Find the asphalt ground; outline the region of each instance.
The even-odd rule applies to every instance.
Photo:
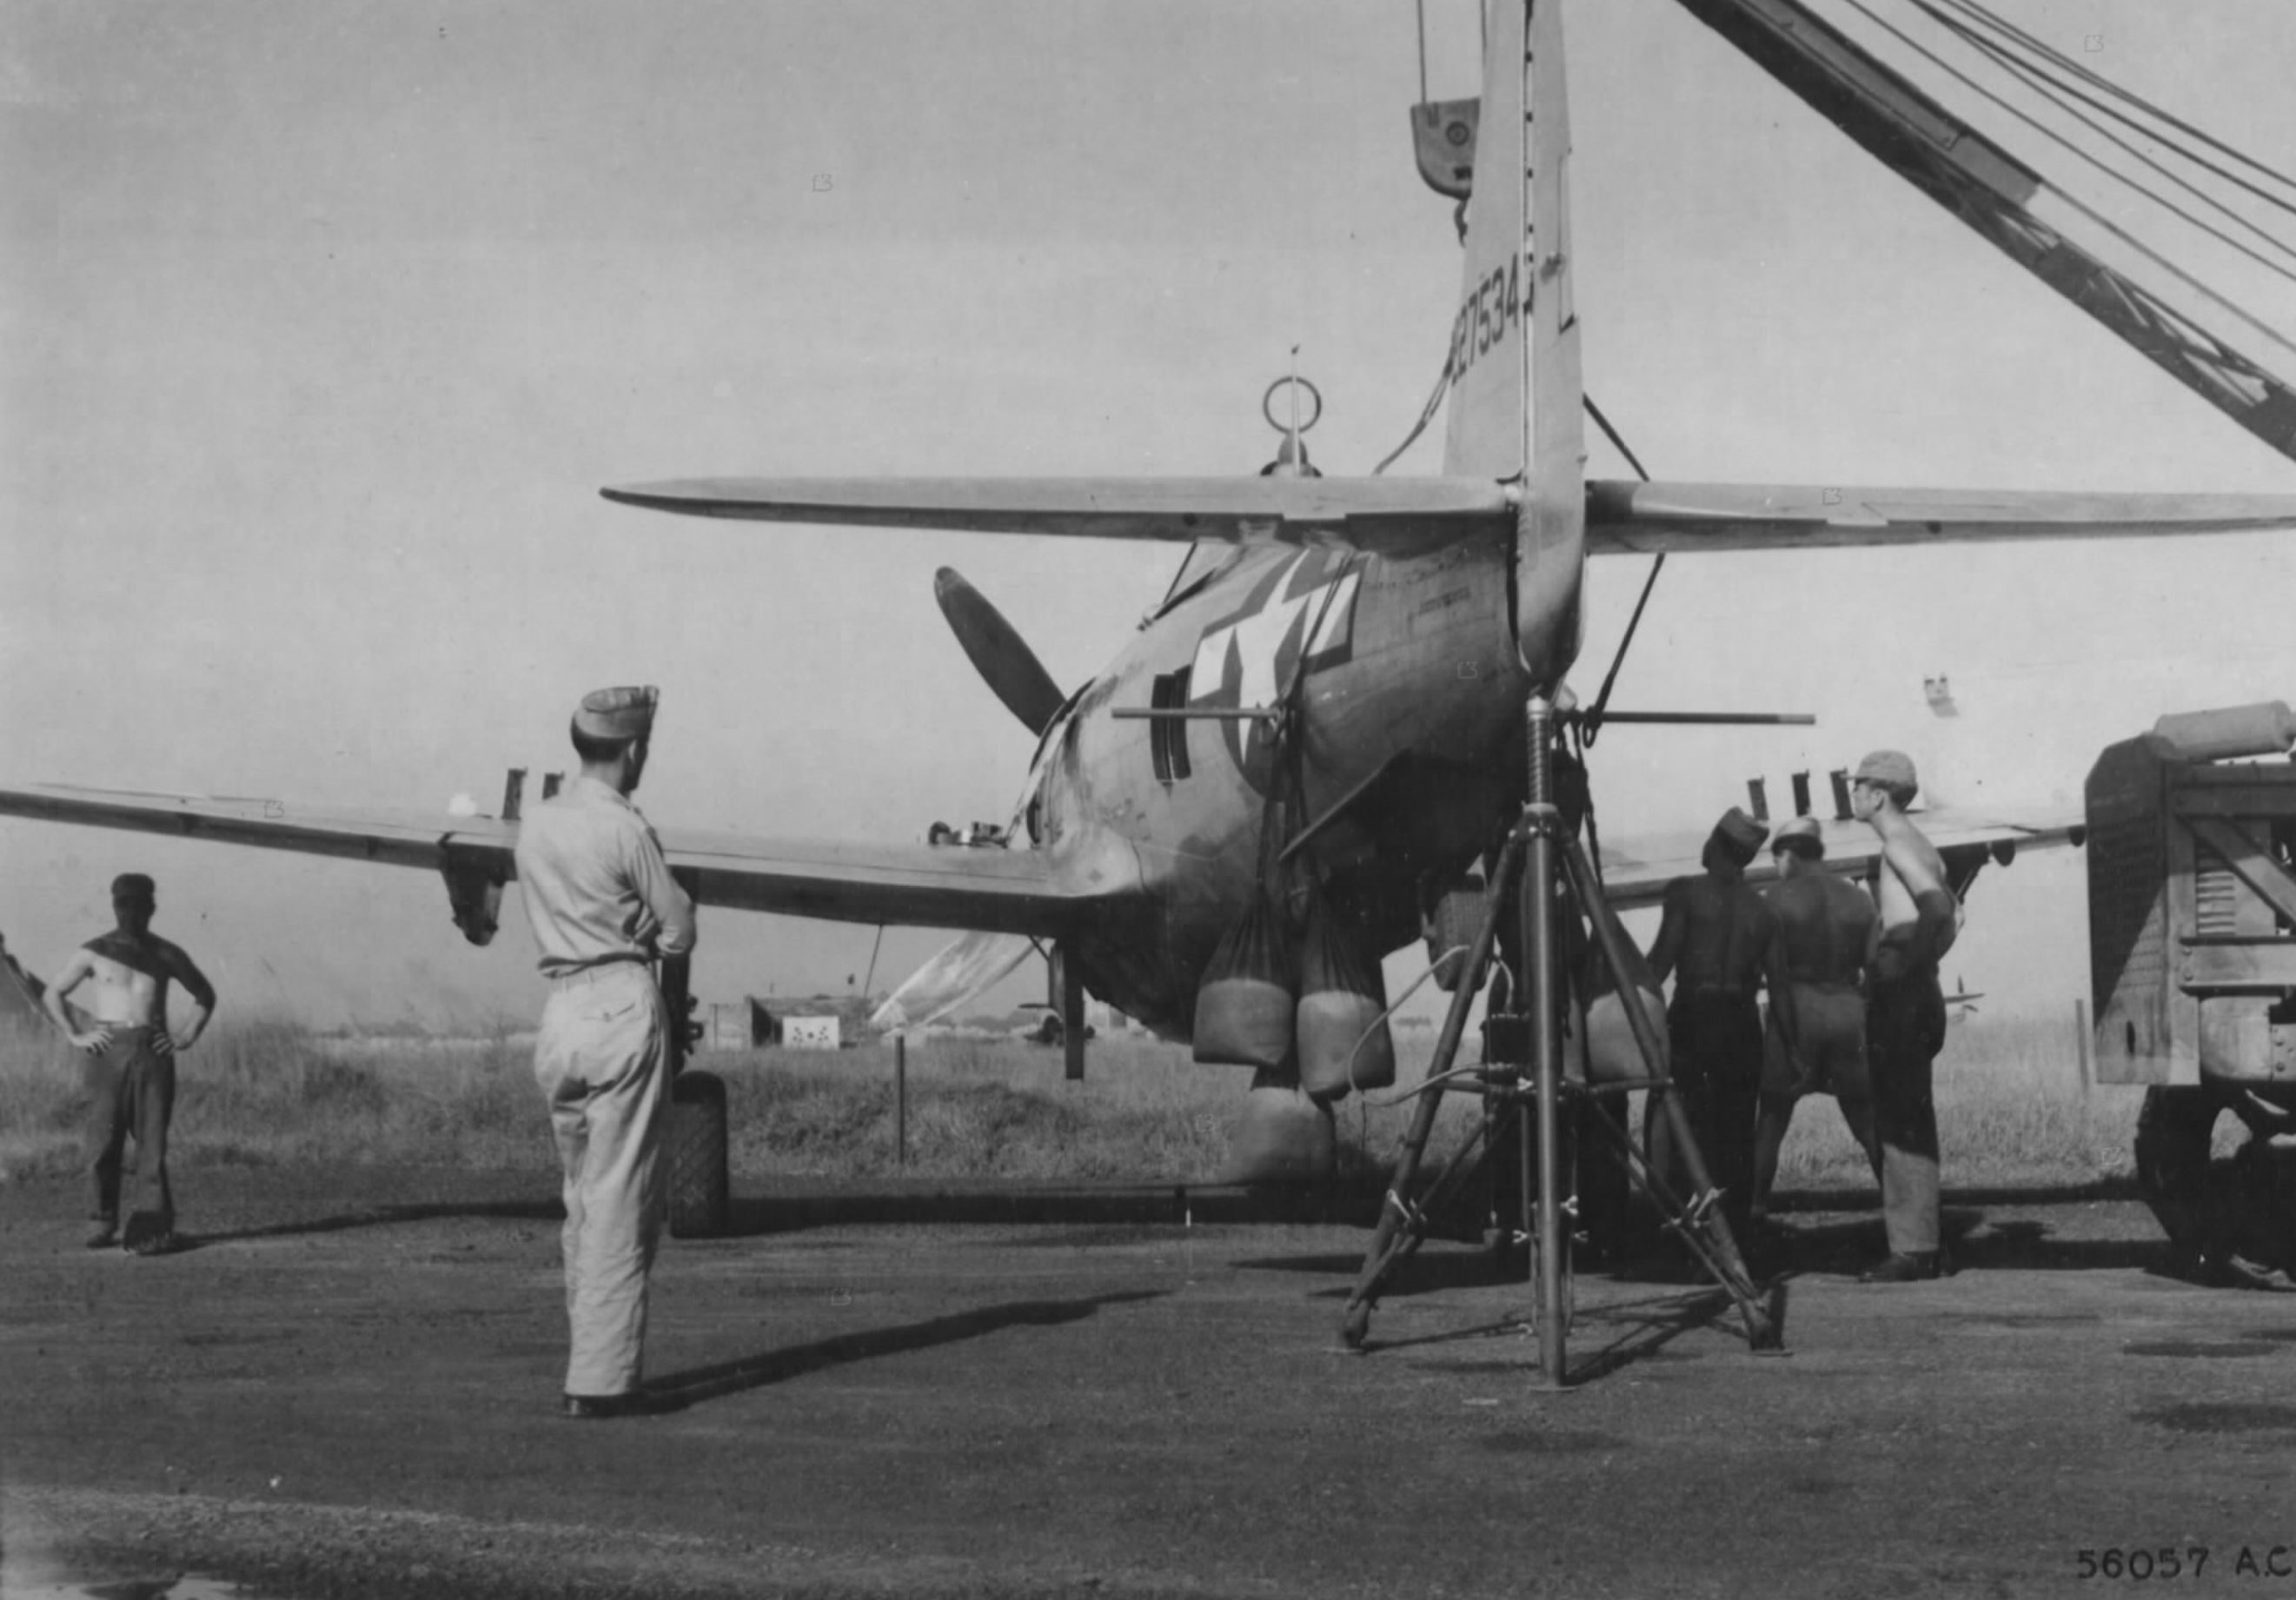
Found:
[[[1807,1210],[1789,1215],[1787,1354],[1751,1354],[1726,1304],[1689,1283],[1578,1276],[1568,1390],[1542,1387],[1521,1282],[1495,1281],[1484,1251],[1430,1243],[1378,1308],[1365,1354],[1342,1349],[1337,1324],[1367,1236],[1350,1227],[1172,1220],[1177,1197],[826,1193],[810,1185],[744,1202],[738,1237],[667,1243],[656,1276],[648,1381],[676,1410],[603,1424],[568,1423],[554,1410],[564,1350],[554,1194],[536,1176],[351,1169],[192,1172],[180,1185],[193,1248],[151,1260],[83,1250],[75,1185],[18,1183],[0,1194],[0,1589],[18,1596],[204,1575],[263,1596],[853,1595],[1602,1596],[2053,1594],[2137,1587],[2195,1594],[2296,1595],[2296,1297],[2202,1287],[2175,1277],[2151,1217],[2133,1201],[2008,1196],[1950,1208],[1963,1270],[1936,1284],[1866,1287],[1850,1275],[1880,1247],[1872,1213]]]

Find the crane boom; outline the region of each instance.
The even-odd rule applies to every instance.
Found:
[[[1682,4],[1857,143],[2152,361],[2282,455],[2296,460],[2296,346],[2036,172],[1888,67],[1798,0],[1678,0]]]

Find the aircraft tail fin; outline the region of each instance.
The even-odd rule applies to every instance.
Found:
[[[1532,291],[1526,276],[1525,246],[1529,226],[1526,118],[1528,84],[1526,0],[1487,0],[1486,41],[1472,186],[1466,202],[1462,291],[1452,325],[1448,360],[1449,380],[1444,474],[1510,480],[1521,476],[1529,461],[1529,399],[1524,324]]]
[[[1445,474],[1521,480],[1523,494],[1518,516],[1516,625],[1518,652],[1535,681],[1557,681],[1578,651],[1585,547],[1583,389],[1572,270],[1568,185],[1570,142],[1561,0],[1488,0],[1482,93],[1472,190],[1468,201],[1464,285],[1453,327]]]

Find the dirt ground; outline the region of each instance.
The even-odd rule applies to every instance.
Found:
[[[667,1243],[656,1279],[649,1377],[681,1407],[647,1419],[572,1424],[554,1414],[563,1350],[554,1204],[546,1178],[380,1170],[193,1172],[180,1185],[196,1248],[148,1261],[81,1250],[77,1189],[40,1182],[0,1192],[0,1589],[19,1596],[204,1574],[266,1596],[849,1595],[1608,1596],[2052,1594],[2143,1584],[2191,1593],[2296,1594],[2296,1297],[2200,1288],[2172,1277],[2150,1217],[2133,1202],[2026,1198],[1952,1208],[1964,1270],[1935,1284],[1860,1287],[1849,1274],[1878,1243],[1873,1215],[1797,1212],[1785,1356],[1751,1355],[1709,1297],[1683,1284],[1579,1278],[1570,1390],[1540,1390],[1521,1284],[1493,1284],[1480,1251],[1430,1244],[1374,1316],[1368,1354],[1343,1351],[1336,1322],[1365,1239],[1351,1227],[1176,1220],[1170,1194],[936,1201],[918,1192],[750,1197],[734,1238]]]

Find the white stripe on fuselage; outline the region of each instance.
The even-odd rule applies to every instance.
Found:
[[[1352,569],[1294,597],[1285,595],[1310,553],[1302,552],[1283,570],[1259,611],[1201,636],[1191,672],[1192,699],[1204,699],[1234,686],[1238,707],[1262,708],[1274,704],[1284,685],[1278,680],[1285,644],[1305,615],[1316,619],[1314,636],[1305,646],[1310,659],[1343,638],[1359,575]],[[1233,644],[1237,661],[1231,677],[1228,658]]]

